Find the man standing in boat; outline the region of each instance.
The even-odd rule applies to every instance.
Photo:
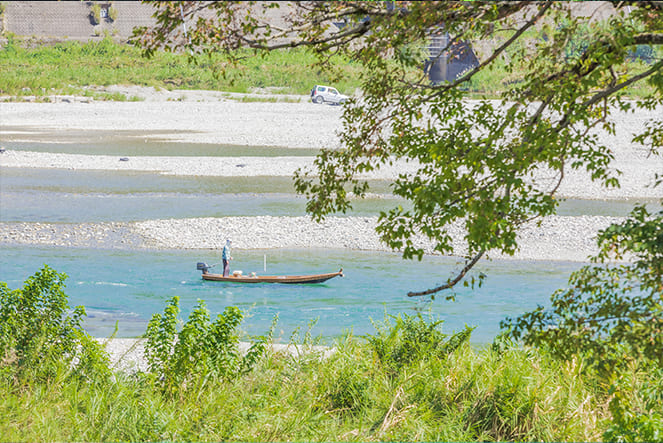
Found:
[[[224,277],[228,277],[229,275],[230,270],[229,265],[229,261],[233,259],[232,258],[230,254],[231,252],[231,243],[232,243],[230,239],[227,239],[224,247],[222,253],[223,275]]]

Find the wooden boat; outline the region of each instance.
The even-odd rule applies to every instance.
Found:
[[[197,269],[202,271],[202,280],[241,283],[270,283],[293,284],[310,284],[321,283],[338,276],[343,277],[343,269],[341,268],[338,272],[321,274],[303,275],[260,276],[254,274],[250,275],[230,275],[225,277],[221,274],[215,274],[207,272],[210,267],[203,263],[198,263]]]

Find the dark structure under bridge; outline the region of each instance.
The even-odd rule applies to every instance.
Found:
[[[453,41],[448,34],[441,29],[432,33],[428,47],[429,57],[424,66],[424,72],[434,84],[445,82],[451,82],[459,78],[461,74],[479,65],[479,62],[472,48],[468,42],[464,41]]]

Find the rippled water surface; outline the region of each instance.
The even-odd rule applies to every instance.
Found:
[[[346,275],[318,285],[236,284],[203,281],[196,267],[197,260],[212,264],[219,260],[220,251],[112,251],[104,250],[18,247],[4,249],[0,262],[0,281],[6,281],[11,288],[16,288],[45,263],[57,270],[68,274],[67,289],[71,305],[85,305],[88,313],[86,328],[96,336],[109,336],[118,322],[118,337],[141,336],[152,314],[163,311],[166,301],[178,295],[185,318],[200,298],[205,301],[214,316],[228,306],[237,306],[250,313],[243,326],[250,334],[261,334],[267,331],[274,316],[279,315],[278,333],[286,342],[296,328],[306,329],[309,322],[318,320],[312,333],[324,336],[327,343],[348,329],[359,335],[375,332],[370,320],[382,321],[386,313],[420,313],[444,320],[443,331],[461,330],[465,324],[476,326],[472,342],[487,344],[498,331],[500,320],[507,316],[515,316],[540,304],[547,304],[551,291],[565,285],[569,274],[581,265],[568,263],[495,261],[482,265],[479,270],[489,276],[480,289],[458,288],[456,302],[446,301],[443,296],[432,302],[406,297],[407,291],[427,289],[443,282],[461,265],[448,258],[428,257],[422,262],[403,261],[397,254],[329,250],[235,251],[233,268],[264,275],[301,274],[335,272],[342,266]],[[262,271],[266,255],[267,272]]]

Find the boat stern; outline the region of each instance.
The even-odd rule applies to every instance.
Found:
[[[213,266],[210,266],[203,262],[198,262],[197,265],[197,270],[203,271],[202,272],[203,275],[210,273],[207,271]]]

